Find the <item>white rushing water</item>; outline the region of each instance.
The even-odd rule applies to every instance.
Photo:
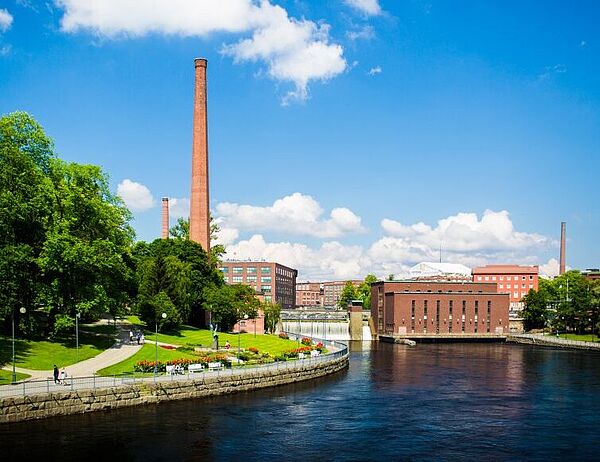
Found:
[[[292,321],[283,321],[283,329],[288,332],[299,333],[308,336],[320,339],[333,340],[349,340],[349,325],[347,321],[331,322],[324,322],[317,320],[296,320]]]

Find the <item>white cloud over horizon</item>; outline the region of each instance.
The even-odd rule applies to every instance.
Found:
[[[216,214],[220,219],[224,227],[238,229],[244,231],[262,231],[267,230],[292,234],[312,236],[320,238],[333,238],[352,233],[362,233],[366,231],[361,222],[361,218],[345,207],[340,207],[332,209],[327,219],[321,219],[324,212],[322,208],[316,200],[310,196],[297,192],[274,201],[272,205],[264,207],[225,202],[217,205]]]
[[[0,32],[6,32],[11,26],[13,22],[13,17],[9,12],[8,10],[4,9],[0,9]]]
[[[344,235],[327,231],[308,233],[308,235],[325,239],[320,245],[311,246],[304,243],[287,241],[271,242],[266,240],[263,234],[256,233],[237,241],[236,231],[273,231],[299,234],[296,228],[318,220],[323,211],[313,198],[297,193],[277,201],[270,207],[239,206],[235,204],[226,204],[224,208],[217,207],[220,221],[227,224],[226,252],[225,259],[263,259],[274,260],[299,270],[299,280],[312,280],[360,278],[371,272],[382,278],[388,274],[405,275],[410,267],[421,261],[439,261],[440,238],[443,237],[442,258],[445,262],[462,264],[471,267],[494,263],[539,264],[539,259],[534,254],[557,244],[552,240],[539,234],[516,231],[507,211],[485,211],[480,218],[475,213],[461,213],[441,219],[435,227],[420,223],[405,225],[390,219],[382,220],[381,225],[384,235],[368,245],[348,245],[332,238]],[[226,216],[219,215],[224,211]]]
[[[125,178],[121,183],[118,184],[117,190],[117,194],[123,200],[127,207],[133,211],[142,212],[151,209],[156,205],[156,201],[151,192],[145,185]]]
[[[224,45],[221,51],[224,55],[230,56],[238,63],[243,61],[260,62],[266,65],[268,76],[277,81],[291,82],[295,87],[282,98],[283,105],[295,100],[302,101],[308,99],[308,86],[311,81],[326,81],[344,72],[348,68],[341,45],[329,42],[330,25],[324,23],[290,17],[283,7],[271,4],[269,0],[230,0],[225,2],[220,0],[205,0],[201,2],[190,0],[155,0],[149,9],[145,3],[138,0],[55,0],[56,4],[65,11],[60,23],[62,31],[69,33],[88,31],[105,38],[134,38],[153,33],[186,37],[204,37],[214,33],[251,34],[251,38],[243,38],[234,43]]]
[[[380,66],[377,66],[372,68],[368,71],[368,73],[371,77],[372,76],[379,74],[383,71],[382,70]]]
[[[173,219],[184,218],[188,219],[190,211],[190,203],[189,198],[169,198],[169,217]]]
[[[381,15],[382,11],[378,0],[345,0],[345,3],[349,6],[368,16],[372,16]]]

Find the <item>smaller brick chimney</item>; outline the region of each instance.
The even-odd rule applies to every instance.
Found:
[[[560,251],[559,274],[564,275],[566,266],[566,255],[565,257],[566,249],[566,222],[561,222],[561,230]]]
[[[169,197],[162,197],[162,221],[161,238],[168,239],[169,235]]]

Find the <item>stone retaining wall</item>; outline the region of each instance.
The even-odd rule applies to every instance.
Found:
[[[568,340],[546,336],[527,334],[519,334],[515,335],[509,335],[507,338],[507,342],[511,342],[523,344],[531,344],[543,346],[547,346],[557,348],[576,349],[580,349],[592,351],[600,351],[600,343]]]
[[[250,371],[235,371],[231,374],[222,374],[218,376],[204,376],[194,380],[159,382],[147,382],[111,388],[50,393],[21,397],[0,398],[0,423],[24,421],[48,417],[114,409],[123,407],[166,402],[175,400],[199,398],[276,386],[322,377],[342,370],[348,367],[348,355],[330,361],[310,364],[294,369],[257,369]]]

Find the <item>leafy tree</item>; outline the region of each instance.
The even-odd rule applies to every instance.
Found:
[[[395,277],[396,276],[392,273],[391,273],[387,276],[386,281],[394,281]]]
[[[368,274],[363,282],[358,288],[357,293],[359,298],[363,300],[363,309],[371,309],[371,284],[378,281],[377,277],[372,274]]]
[[[170,228],[169,231],[170,236],[177,239],[189,239],[189,219],[179,217],[177,221],[176,225]]]
[[[144,320],[149,328],[154,327],[158,322],[158,329],[161,330],[163,328],[170,329],[175,328],[180,325],[182,321],[180,313],[171,299],[165,292],[160,292],[152,296],[144,299],[139,305],[140,318]],[[162,317],[162,313],[166,314],[165,318]]]
[[[228,331],[240,320],[246,315],[250,318],[256,317],[260,302],[256,297],[255,291],[252,287],[242,284],[236,284],[234,285],[225,285],[209,287],[205,289],[205,300],[204,305],[205,309],[211,313],[212,323],[218,325],[221,331]]]
[[[274,332],[281,317],[281,305],[274,303],[264,303],[262,307],[265,317],[265,330],[270,333]]]
[[[524,326],[526,330],[537,329],[545,327],[548,316],[548,301],[544,293],[540,291],[535,292],[532,288],[523,299],[524,307],[522,311],[522,315],[524,320]]]
[[[347,281],[343,289],[338,302],[338,307],[342,309],[346,309],[352,300],[355,300],[359,298],[359,295],[356,288],[351,281]]]
[[[9,320],[13,312],[19,317],[18,309],[23,306],[28,308],[28,317],[35,303],[41,282],[41,272],[36,261],[44,242],[46,231],[51,214],[52,186],[47,176],[49,163],[53,156],[52,142],[44,133],[40,125],[28,114],[21,112],[16,112],[0,118],[0,288],[0,317]]]
[[[52,159],[49,165],[49,175],[53,188],[52,213],[42,250],[37,261],[44,275],[44,288],[41,292],[41,300],[48,308],[52,320],[58,313],[74,316],[76,311],[82,311],[83,318],[94,318],[107,311],[114,315],[128,299],[133,279],[133,263],[130,252],[135,232],[128,223],[132,216],[119,198],[110,192],[107,177],[97,166],[66,163],[58,159]]]

